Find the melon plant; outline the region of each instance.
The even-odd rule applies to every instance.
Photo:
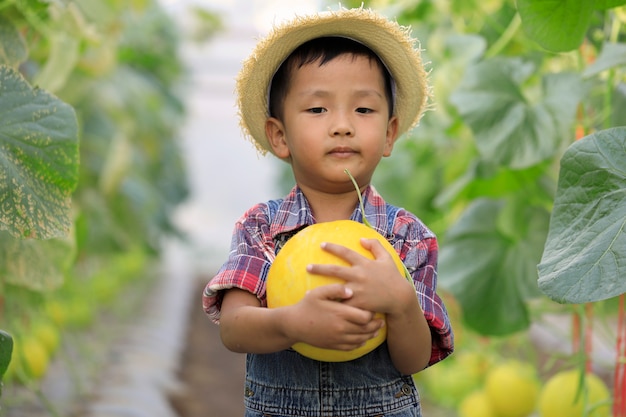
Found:
[[[0,354],[0,377],[7,381],[7,393],[15,407],[26,406],[17,391],[39,390],[38,379],[44,376],[51,354],[62,340],[61,325],[87,322],[94,317],[99,305],[94,302],[92,278],[99,275],[98,269],[117,270],[117,259],[139,249],[147,256],[154,257],[160,253],[161,236],[177,234],[170,216],[174,207],[186,197],[187,190],[183,158],[178,146],[177,133],[186,110],[176,89],[184,74],[181,61],[176,59],[179,39],[175,26],[158,2],[150,0],[123,2],[107,0],[98,2],[79,1],[57,2],[37,1],[0,3],[0,176],[0,199],[3,203],[0,219],[0,310]],[[82,305],[79,312],[66,301],[65,292],[90,300],[89,306]],[[56,327],[36,325],[48,314]],[[68,390],[79,389],[75,381],[67,381]],[[118,282],[119,275],[109,274],[110,281]],[[51,408],[41,393],[42,407]],[[61,415],[49,409],[51,415]]]
[[[611,399],[610,391],[602,380],[596,375],[592,373],[581,374],[580,369],[572,369],[559,372],[551,377],[543,387],[539,397],[539,413],[541,417],[608,417],[611,413],[610,403]]]
[[[495,412],[500,417],[525,417],[530,415],[536,409],[540,387],[540,383],[536,370],[532,364],[518,360],[509,360],[493,367],[487,374],[485,382],[485,390]]]

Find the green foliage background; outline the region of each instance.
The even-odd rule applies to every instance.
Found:
[[[412,27],[412,34],[420,40],[434,93],[433,106],[410,136],[399,140],[390,159],[384,160],[373,181],[387,199],[416,213],[440,237],[439,286],[459,300],[465,325],[483,335],[505,336],[528,328],[534,317],[528,306],[532,300],[554,300],[562,304],[606,301],[626,292],[626,168],[626,1],[530,0],[425,0],[417,1],[371,1],[365,3]],[[360,7],[358,1],[346,6]]]
[[[0,326],[19,339],[27,335],[36,322],[59,314],[58,306],[62,304],[64,318],[56,320],[75,326],[88,326],[96,308],[112,301],[127,283],[143,277],[152,259],[157,259],[164,236],[178,234],[170,221],[172,210],[187,197],[187,180],[177,135],[185,114],[181,88],[185,73],[177,53],[180,40],[176,26],[154,0],[61,1],[57,2],[1,0],[0,5]],[[5,371],[8,350],[0,359],[0,370]]]

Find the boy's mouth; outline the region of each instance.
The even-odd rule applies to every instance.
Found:
[[[341,146],[343,147],[335,147],[328,153],[334,156],[343,157],[345,157],[353,155],[357,153],[358,152],[353,149],[349,147],[347,147]]]

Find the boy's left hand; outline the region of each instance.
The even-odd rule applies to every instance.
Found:
[[[413,287],[399,271],[391,256],[381,244],[375,239],[361,239],[362,246],[371,251],[375,259],[371,260],[354,251],[343,246],[331,243],[323,243],[322,248],[326,251],[339,257],[348,262],[351,266],[344,266],[328,264],[312,264],[307,268],[310,273],[339,278],[346,281],[345,285],[353,291],[353,297],[345,301],[347,304],[370,311],[391,314],[401,311],[404,307],[403,299],[407,296],[415,297]]]

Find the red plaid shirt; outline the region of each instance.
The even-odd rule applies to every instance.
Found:
[[[207,285],[203,294],[203,305],[206,312],[214,322],[219,323],[220,311],[224,290],[238,288],[246,290],[257,296],[262,305],[266,307],[265,282],[269,268],[279,247],[300,229],[315,222],[306,197],[296,185],[286,198],[256,205],[246,212],[236,223],[228,259]],[[408,211],[388,205],[373,187],[369,186],[363,193],[365,214],[367,219],[376,230],[388,239],[407,267],[413,278],[420,304],[431,329],[433,340],[432,352],[429,365],[436,363],[453,352],[453,334],[446,308],[436,292],[438,247],[436,237],[418,218]],[[362,214],[358,205],[350,219],[362,222]],[[390,218],[390,213],[395,213],[395,218]]]

